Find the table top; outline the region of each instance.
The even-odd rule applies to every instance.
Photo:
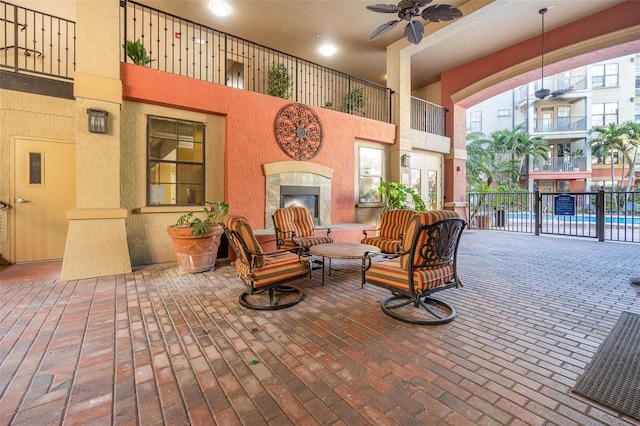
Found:
[[[373,251],[374,252],[380,252],[380,250],[377,246],[355,243],[328,243],[324,244],[313,245],[309,248],[309,252],[314,255],[319,256],[336,259],[363,259],[365,252]]]

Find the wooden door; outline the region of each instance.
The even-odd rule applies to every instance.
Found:
[[[13,232],[13,238],[15,250],[14,262],[23,262],[58,259],[64,256],[68,224],[66,213],[75,207],[76,197],[76,181],[75,144],[68,142],[15,138],[14,162],[14,184],[13,205],[15,218]]]

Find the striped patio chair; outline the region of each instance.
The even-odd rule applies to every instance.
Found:
[[[329,235],[331,230],[326,228],[326,235],[316,235],[316,229],[310,212],[307,208],[298,206],[288,207],[277,209],[272,216],[276,233],[277,243],[277,248],[287,250],[296,247],[300,247],[307,253],[310,247],[317,244],[332,243],[333,241]]]
[[[403,241],[409,221],[415,212],[414,210],[404,209],[395,209],[382,212],[380,219],[380,228],[376,231],[378,235],[368,235],[372,231],[363,230],[364,237],[361,241],[362,244],[374,245],[378,247],[382,253],[395,254],[402,250]]]
[[[398,257],[377,262],[371,261],[374,254],[367,257],[363,274],[363,282],[372,284],[389,289],[393,295],[381,302],[382,309],[387,315],[404,322],[422,325],[436,325],[451,322],[456,316],[456,310],[446,302],[431,297],[431,293],[454,287],[462,287],[457,270],[457,251],[461,235],[466,223],[453,211],[441,210],[415,213],[410,220],[405,239],[408,246]]]
[[[246,218],[239,216],[227,216],[222,224],[225,234],[237,257],[235,262],[237,274],[248,288],[239,296],[239,303],[246,308],[261,310],[273,310],[287,308],[300,302],[306,296],[299,289],[283,284],[296,280],[311,276],[310,260],[302,254],[302,249],[298,248],[292,251],[280,250],[265,253],[256,239]]]

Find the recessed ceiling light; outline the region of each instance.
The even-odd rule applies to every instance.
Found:
[[[325,44],[320,47],[320,53],[325,56],[331,56],[335,54],[336,50],[337,50],[335,46],[331,44]]]
[[[231,13],[231,9],[229,5],[225,2],[216,0],[209,3],[209,7],[212,12],[213,13],[217,16],[219,16],[223,17],[228,15]]]

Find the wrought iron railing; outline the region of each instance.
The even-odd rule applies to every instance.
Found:
[[[599,192],[546,193],[534,192],[514,192],[468,193],[469,211],[468,223],[470,228],[538,234],[549,234],[596,238],[600,241],[619,241],[640,243],[640,192],[636,191],[605,192],[602,188]]]
[[[258,93],[270,94],[269,72],[272,67],[284,67],[291,82],[290,89],[286,91],[287,98],[300,103],[328,108],[385,122],[391,122],[391,89],[314,63],[164,12],[127,0],[121,9],[122,16],[121,23],[125,40],[141,41],[152,61],[149,66],[155,69]],[[123,61],[129,61],[123,48]]]
[[[0,69],[31,74],[41,74],[65,80],[73,80],[75,69],[76,35],[74,22],[72,21],[0,1],[0,32],[2,36],[0,48]]]
[[[443,107],[415,97],[411,97],[411,128],[417,130],[443,136],[445,135],[445,115],[446,109]]]
[[[587,161],[586,157],[555,157],[543,160],[533,160],[533,172],[580,172],[587,171]]]

